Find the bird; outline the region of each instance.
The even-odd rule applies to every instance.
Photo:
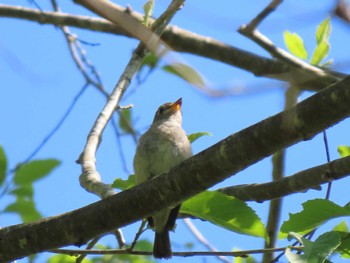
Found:
[[[174,102],[163,103],[157,110],[150,128],[140,137],[137,147],[133,162],[135,175],[136,185],[151,179],[167,171],[174,166],[178,165],[183,161],[192,156],[192,151],[191,144],[185,132],[182,127],[182,114],[181,110],[182,102],[182,97]],[[153,251],[154,258],[160,258],[169,259],[172,255],[169,233],[175,226],[177,215],[181,204],[174,207],[169,207],[158,212],[148,218],[148,222],[155,232]]]

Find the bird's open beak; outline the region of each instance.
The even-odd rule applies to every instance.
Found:
[[[182,98],[180,98],[172,104],[170,109],[173,111],[177,111],[181,109],[182,102]]]

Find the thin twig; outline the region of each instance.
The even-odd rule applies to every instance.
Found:
[[[331,159],[330,158],[329,146],[328,141],[326,130],[324,130],[323,133],[323,138],[325,147],[326,155],[327,162],[330,163]],[[331,180],[328,184],[327,190],[326,194],[325,199],[329,200],[332,186],[332,182]]]
[[[282,0],[272,0],[269,5],[262,10],[247,26],[247,27],[250,30],[256,29],[261,22],[272,12],[277,8],[280,3],[281,5]]]
[[[251,254],[258,254],[265,253],[268,251],[283,251],[288,248],[290,249],[299,251],[303,249],[303,246],[287,247],[282,247],[270,249],[256,249],[252,250],[230,251],[220,251],[216,252],[204,251],[182,252],[173,252],[172,255],[180,257],[201,256],[225,256],[242,257],[246,257]],[[134,255],[144,255],[148,256],[152,255],[152,252],[144,251],[129,251],[128,249],[124,250],[84,250],[78,249],[74,250],[68,249],[54,249],[47,252],[62,254],[73,255],[83,254],[96,255],[119,255],[123,254]]]
[[[86,248],[86,250],[91,250],[103,236],[104,235],[96,237],[89,242]],[[76,263],[78,263],[82,262],[87,255],[88,254],[80,254],[76,259]]]
[[[306,76],[310,79],[305,79],[302,81],[307,81],[319,77],[326,77],[333,78],[335,82],[340,80],[340,78],[330,75],[325,71],[319,68],[309,64],[278,47],[274,45],[272,41],[262,34],[256,29],[249,31],[245,25],[244,25],[239,28],[238,32],[252,40],[267,51],[274,57],[296,69],[305,71],[310,74]],[[301,82],[300,79],[290,79],[291,85],[296,85]]]
[[[192,222],[189,218],[186,218],[183,220],[185,224],[191,232],[197,239],[197,240],[210,250],[212,252],[217,252],[218,250],[212,245],[209,242],[200,232]],[[222,256],[218,256],[218,259],[226,263],[230,263],[231,261],[226,258]]]
[[[138,240],[141,235],[145,230],[145,227],[147,223],[147,220],[143,219],[141,222],[140,226],[136,234],[132,243],[128,249],[129,251],[133,251],[133,250],[136,245]]]
[[[78,39],[75,35],[71,34],[69,28],[66,26],[59,26],[60,30],[62,31],[67,43],[69,50],[74,62],[85,79],[87,83],[88,83],[95,87],[105,95],[108,96],[108,94],[103,87],[101,79],[97,71],[93,65],[89,61],[86,56],[86,52],[79,43]],[[55,12],[60,13],[61,11],[56,1],[57,0],[51,0],[51,2]],[[86,71],[85,67],[87,67],[96,80],[90,77],[90,74]]]
[[[238,30],[238,32],[252,40],[268,52],[274,57],[285,63],[293,68],[309,73],[303,77],[307,78],[303,80],[293,78],[294,77],[292,73],[289,81],[293,86],[305,81],[308,81],[315,78],[320,77],[322,78],[325,77],[333,79],[335,82],[340,80],[341,78],[329,74],[325,71],[302,60],[281,49],[274,45],[272,41],[262,34],[256,28],[262,20],[266,18],[282,1],[280,0],[272,0],[268,6],[255,18],[247,25],[242,25]]]
[[[50,131],[40,144],[34,150],[22,163],[23,165],[33,159],[36,154],[41,150],[52,137],[60,128],[68,117],[72,111],[79,99],[83,94],[87,88],[89,84],[87,82],[79,91],[75,97],[74,96],[73,100],[61,118],[51,131]],[[9,171],[14,173],[15,169],[14,169],[13,169]],[[18,168],[19,167],[15,168],[18,169]]]
[[[121,229],[118,229],[113,232],[113,233],[115,236],[118,242],[118,245],[120,249],[124,248],[126,246],[126,242],[122,232]]]
[[[326,131],[325,129],[323,132],[323,138],[325,147],[327,163],[330,163],[330,157],[328,141]],[[327,187],[327,189],[325,199],[329,201],[331,189],[332,185],[332,181],[329,181]],[[317,227],[305,235],[304,237],[306,237],[310,240],[314,235],[315,233],[318,229],[318,227]]]
[[[73,100],[61,118],[51,131],[46,135],[42,141],[20,164],[13,168],[9,169],[9,170],[6,174],[6,178],[11,174],[15,173],[21,166],[27,163],[33,159],[38,153],[47,143],[56,133],[60,128],[68,117],[78,101],[80,97],[81,97],[88,86],[88,83],[86,83],[77,94],[73,99]],[[12,185],[12,181],[8,181],[10,182],[6,182],[0,194],[0,198],[8,192]]]

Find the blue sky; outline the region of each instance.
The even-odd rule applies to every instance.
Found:
[[[84,84],[84,80],[74,64],[61,31],[50,25],[42,25],[17,19],[1,18],[0,23],[0,70],[2,78],[2,86],[0,90],[0,115],[2,122],[0,133],[0,142],[3,146],[9,159],[10,168],[27,158],[58,122]],[[136,128],[142,133],[147,129],[158,106],[165,102],[183,98],[183,125],[187,133],[209,130],[214,136],[202,138],[194,143],[193,150],[197,153],[229,135],[278,112],[283,108],[284,84],[270,79],[255,77],[249,73],[221,63],[187,54],[180,56],[195,68],[218,89],[232,86],[243,89],[247,94],[237,95],[224,98],[210,98],[182,80],[159,69],[154,71],[141,86],[133,81],[121,105],[134,104],[133,113]],[[98,200],[96,196],[90,194],[80,187],[78,179],[81,169],[75,162],[84,146],[87,134],[105,102],[104,96],[93,87],[89,87],[81,97],[62,126],[35,157],[34,159],[57,158],[63,163],[48,177],[36,183],[35,188],[37,207],[45,217],[55,215],[76,209]],[[245,50],[269,57],[267,53],[255,44],[235,31],[241,24],[248,23],[269,1],[188,1],[172,22],[179,27],[212,37]],[[315,45],[314,35],[317,25],[330,14],[335,1],[286,1],[258,28],[277,45],[284,48],[283,30],[296,32],[303,37],[310,53]],[[111,92],[138,41],[123,37],[71,28],[83,41],[100,44],[96,46],[85,46],[89,60],[96,66],[107,90]],[[318,135],[310,141],[300,143],[288,149],[285,174],[290,175],[301,170],[326,162],[326,158],[322,136]],[[117,177],[126,178],[128,174],[124,171],[113,129],[107,126],[97,156],[97,167],[105,183],[111,183]],[[228,251],[234,248],[249,249],[262,247],[263,240],[242,236],[196,220],[196,224],[208,240],[220,250]],[[329,57],[334,60],[334,70],[349,72],[348,44],[350,40],[349,27],[338,19],[332,19],[331,50]],[[229,185],[270,181],[271,175],[271,160],[268,158],[217,185],[213,189]],[[348,133],[350,126],[349,120],[345,120],[327,131],[331,158],[338,158],[337,145],[350,145]],[[288,213],[299,211],[303,202],[311,198],[322,198],[326,193],[322,190],[285,197],[282,220],[288,219]],[[186,242],[196,242],[195,250],[204,250],[187,229],[182,222],[178,222],[176,233],[172,235],[174,251],[183,249],[180,245]],[[331,199],[342,206],[349,201],[342,193],[348,189],[349,179],[334,183]],[[131,138],[124,136],[122,146],[128,170],[132,173],[132,161],[136,146]],[[69,1],[59,1],[63,12],[90,15],[91,13]],[[21,222],[18,217],[10,214],[0,214],[1,227]],[[249,203],[266,223],[268,204]],[[128,4],[141,13],[143,1],[117,1],[121,6]],[[155,15],[160,14],[170,1],[156,1]],[[2,3],[32,7],[27,1],[13,0],[1,0]],[[138,224],[124,230],[127,241],[131,241]],[[186,262],[216,262],[216,258],[188,258]],[[0,205],[1,210],[13,200],[9,197],[4,197]],[[51,10],[50,4],[37,1],[44,10]],[[143,237],[153,240],[153,233],[149,230]],[[107,239],[107,244],[114,246],[113,240]],[[333,221],[328,224],[330,229],[337,221]],[[303,93],[300,100],[311,94]],[[177,262],[183,259],[174,258],[171,262]],[[45,254],[40,259],[47,258]]]

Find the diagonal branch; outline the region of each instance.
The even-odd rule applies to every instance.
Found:
[[[343,80],[304,100],[289,110],[280,113],[238,132],[231,135],[209,148],[190,158],[166,173],[144,183],[77,210],[31,223],[12,226],[0,229],[0,262],[9,261],[36,253],[72,244],[79,245],[96,236],[127,225],[167,207],[175,205],[207,189],[277,151],[301,141],[309,139],[325,129],[350,116],[350,76]]]
[[[261,202],[286,196],[292,194],[305,192],[310,189],[319,189],[320,185],[328,183],[331,181],[341,179],[350,175],[350,156],[348,156],[343,158],[337,159],[331,162],[316,166],[306,170],[301,171],[295,174],[273,182],[258,184],[253,184],[239,185],[218,189],[224,193],[233,196],[244,201],[252,201]]]

